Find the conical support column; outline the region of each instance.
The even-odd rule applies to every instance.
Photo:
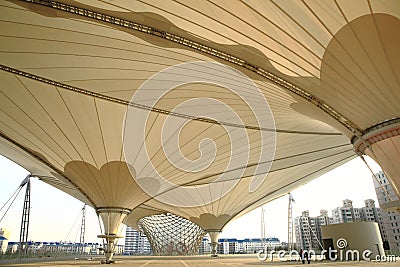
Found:
[[[219,236],[222,231],[220,230],[206,230],[210,237],[211,245],[211,257],[217,257],[217,252],[218,240]]]
[[[120,226],[124,221],[131,210],[130,209],[115,207],[104,207],[96,209],[96,213],[100,216],[103,223],[104,229],[104,233],[97,236],[103,239],[105,258],[105,263],[109,264],[114,262],[112,259],[114,254],[114,250],[118,239],[124,237],[118,235],[118,231]]]

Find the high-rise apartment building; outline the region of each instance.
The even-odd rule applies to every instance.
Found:
[[[391,211],[387,212],[382,212],[382,219],[383,225],[385,229],[386,242],[384,242],[384,248],[392,250],[400,250],[400,213],[396,211]],[[381,207],[386,208],[388,204],[399,200],[394,191],[392,186],[385,175],[381,170],[372,177],[379,204]]]
[[[376,222],[378,223],[381,234],[383,240],[386,240],[386,231],[383,224],[383,210],[375,206],[375,201],[371,199],[368,199],[364,201],[365,206],[361,208],[354,208],[351,200],[347,199],[343,201],[343,206],[335,208],[332,212],[332,219],[334,224],[341,223],[353,222],[364,221]]]
[[[365,205],[363,208],[359,208],[358,210],[360,215],[360,220],[358,221],[362,221],[377,222],[380,230],[381,236],[383,243],[387,242],[387,231],[385,226],[384,225],[384,221],[383,217],[385,212],[380,208],[375,206],[375,201],[371,199],[368,199],[364,201]]]
[[[126,228],[125,242],[125,246],[124,253],[127,255],[136,255],[151,254],[152,250],[151,251],[151,246],[149,241],[145,235],[142,232],[128,226]]]
[[[360,216],[357,208],[355,211],[352,204],[352,201],[348,199],[344,200],[343,199],[343,203],[342,207],[338,207],[333,210],[332,211],[333,224],[352,222],[356,221],[360,221]]]
[[[295,218],[295,225],[296,241],[299,248],[306,249],[321,250],[322,240],[321,226],[323,225],[344,223],[364,221],[377,222],[379,227],[383,242],[388,242],[388,232],[385,228],[384,221],[384,213],[382,209],[375,206],[375,201],[371,199],[364,200],[364,207],[360,208],[354,208],[351,200],[347,199],[343,201],[343,205],[332,210],[332,217],[329,217],[327,210],[321,210],[319,216],[315,217],[310,217],[308,211],[303,212],[301,216]]]
[[[309,217],[309,211],[303,211],[301,216],[295,218],[295,228],[296,240],[298,248],[309,250],[311,249],[315,250],[319,250],[323,248],[321,248],[322,242],[321,225],[326,225],[330,223],[330,219],[326,210],[320,210],[320,216],[314,217]]]

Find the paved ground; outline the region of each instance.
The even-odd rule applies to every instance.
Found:
[[[169,257],[143,256],[121,256],[115,257],[116,263],[110,266],[153,267],[162,267],[166,266],[171,267],[194,267],[213,266],[217,267],[238,266],[278,266],[283,267],[288,266],[292,267],[297,266],[307,266],[307,264],[304,265],[300,262],[281,262],[277,260],[272,262],[268,261],[262,262],[257,259],[256,255],[227,255],[216,258],[212,258],[208,256]],[[54,259],[50,259],[38,261],[31,259],[27,261],[20,260],[4,262],[0,261],[0,265],[5,266],[56,266],[60,267],[75,266],[108,266],[110,265],[101,265],[100,261],[104,257],[98,257],[91,260],[87,260],[88,257],[83,257],[79,260],[69,259],[60,259],[54,262]],[[356,266],[399,266],[400,259],[398,257],[396,262],[368,262],[364,261],[356,262],[350,262],[312,261],[310,265],[319,266],[324,266],[328,267],[333,266],[345,266],[349,267]]]

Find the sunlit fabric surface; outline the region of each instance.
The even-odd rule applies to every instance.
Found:
[[[0,57],[2,65],[0,95],[0,153],[16,162],[44,181],[94,207],[119,207],[132,210],[126,222],[135,227],[140,218],[167,211],[193,221],[204,229],[222,229],[230,220],[274,199],[356,157],[350,139],[354,134],[386,120],[400,117],[400,3],[396,0],[370,1],[114,1],[60,1],[80,11],[62,10],[60,3],[51,7],[23,1],[1,1],[0,6]],[[377,149],[385,149],[391,160],[400,160],[399,137],[390,139],[392,143],[376,145]],[[392,167],[391,177],[395,186],[400,184],[399,168]],[[187,187],[192,193],[178,193],[170,184]],[[262,118],[269,127],[263,128],[256,115],[266,113],[272,116]],[[274,151],[272,160],[264,160],[264,151]],[[167,73],[168,80],[160,79],[159,72]],[[154,83],[148,88],[142,88],[150,78]],[[235,92],[220,84],[238,88]],[[160,182],[155,176],[164,178],[166,182]],[[178,85],[167,90],[170,84]]]

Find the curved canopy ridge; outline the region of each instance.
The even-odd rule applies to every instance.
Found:
[[[0,3],[2,17],[0,43],[1,62],[0,113],[1,153],[25,167],[34,175],[96,208],[115,207],[131,210],[126,222],[134,227],[141,217],[168,211],[191,220],[206,230],[219,230],[233,218],[284,194],[355,157],[349,138],[363,135],[366,129],[388,119],[400,117],[399,54],[399,3],[395,1],[309,1],[290,3],[284,1],[224,3],[220,1],[200,1],[189,6],[183,1],[128,1],[90,1],[89,6],[82,1],[68,1],[67,5],[53,1],[50,7],[17,0]],[[390,173],[393,183],[399,185],[398,174],[398,169]],[[378,162],[386,160],[376,152]]]
[[[0,150],[2,155],[6,155],[8,158],[12,159],[21,166],[28,170],[37,177],[41,180],[61,190],[78,199],[83,202],[93,206],[94,205],[92,201],[88,195],[84,192],[78,189],[78,188],[69,178],[64,175],[56,174],[55,176],[53,168],[49,166],[47,162],[40,160],[44,158],[39,155],[35,154],[23,147],[18,144],[14,143],[11,139],[4,138],[5,136],[1,134],[0,143]]]

